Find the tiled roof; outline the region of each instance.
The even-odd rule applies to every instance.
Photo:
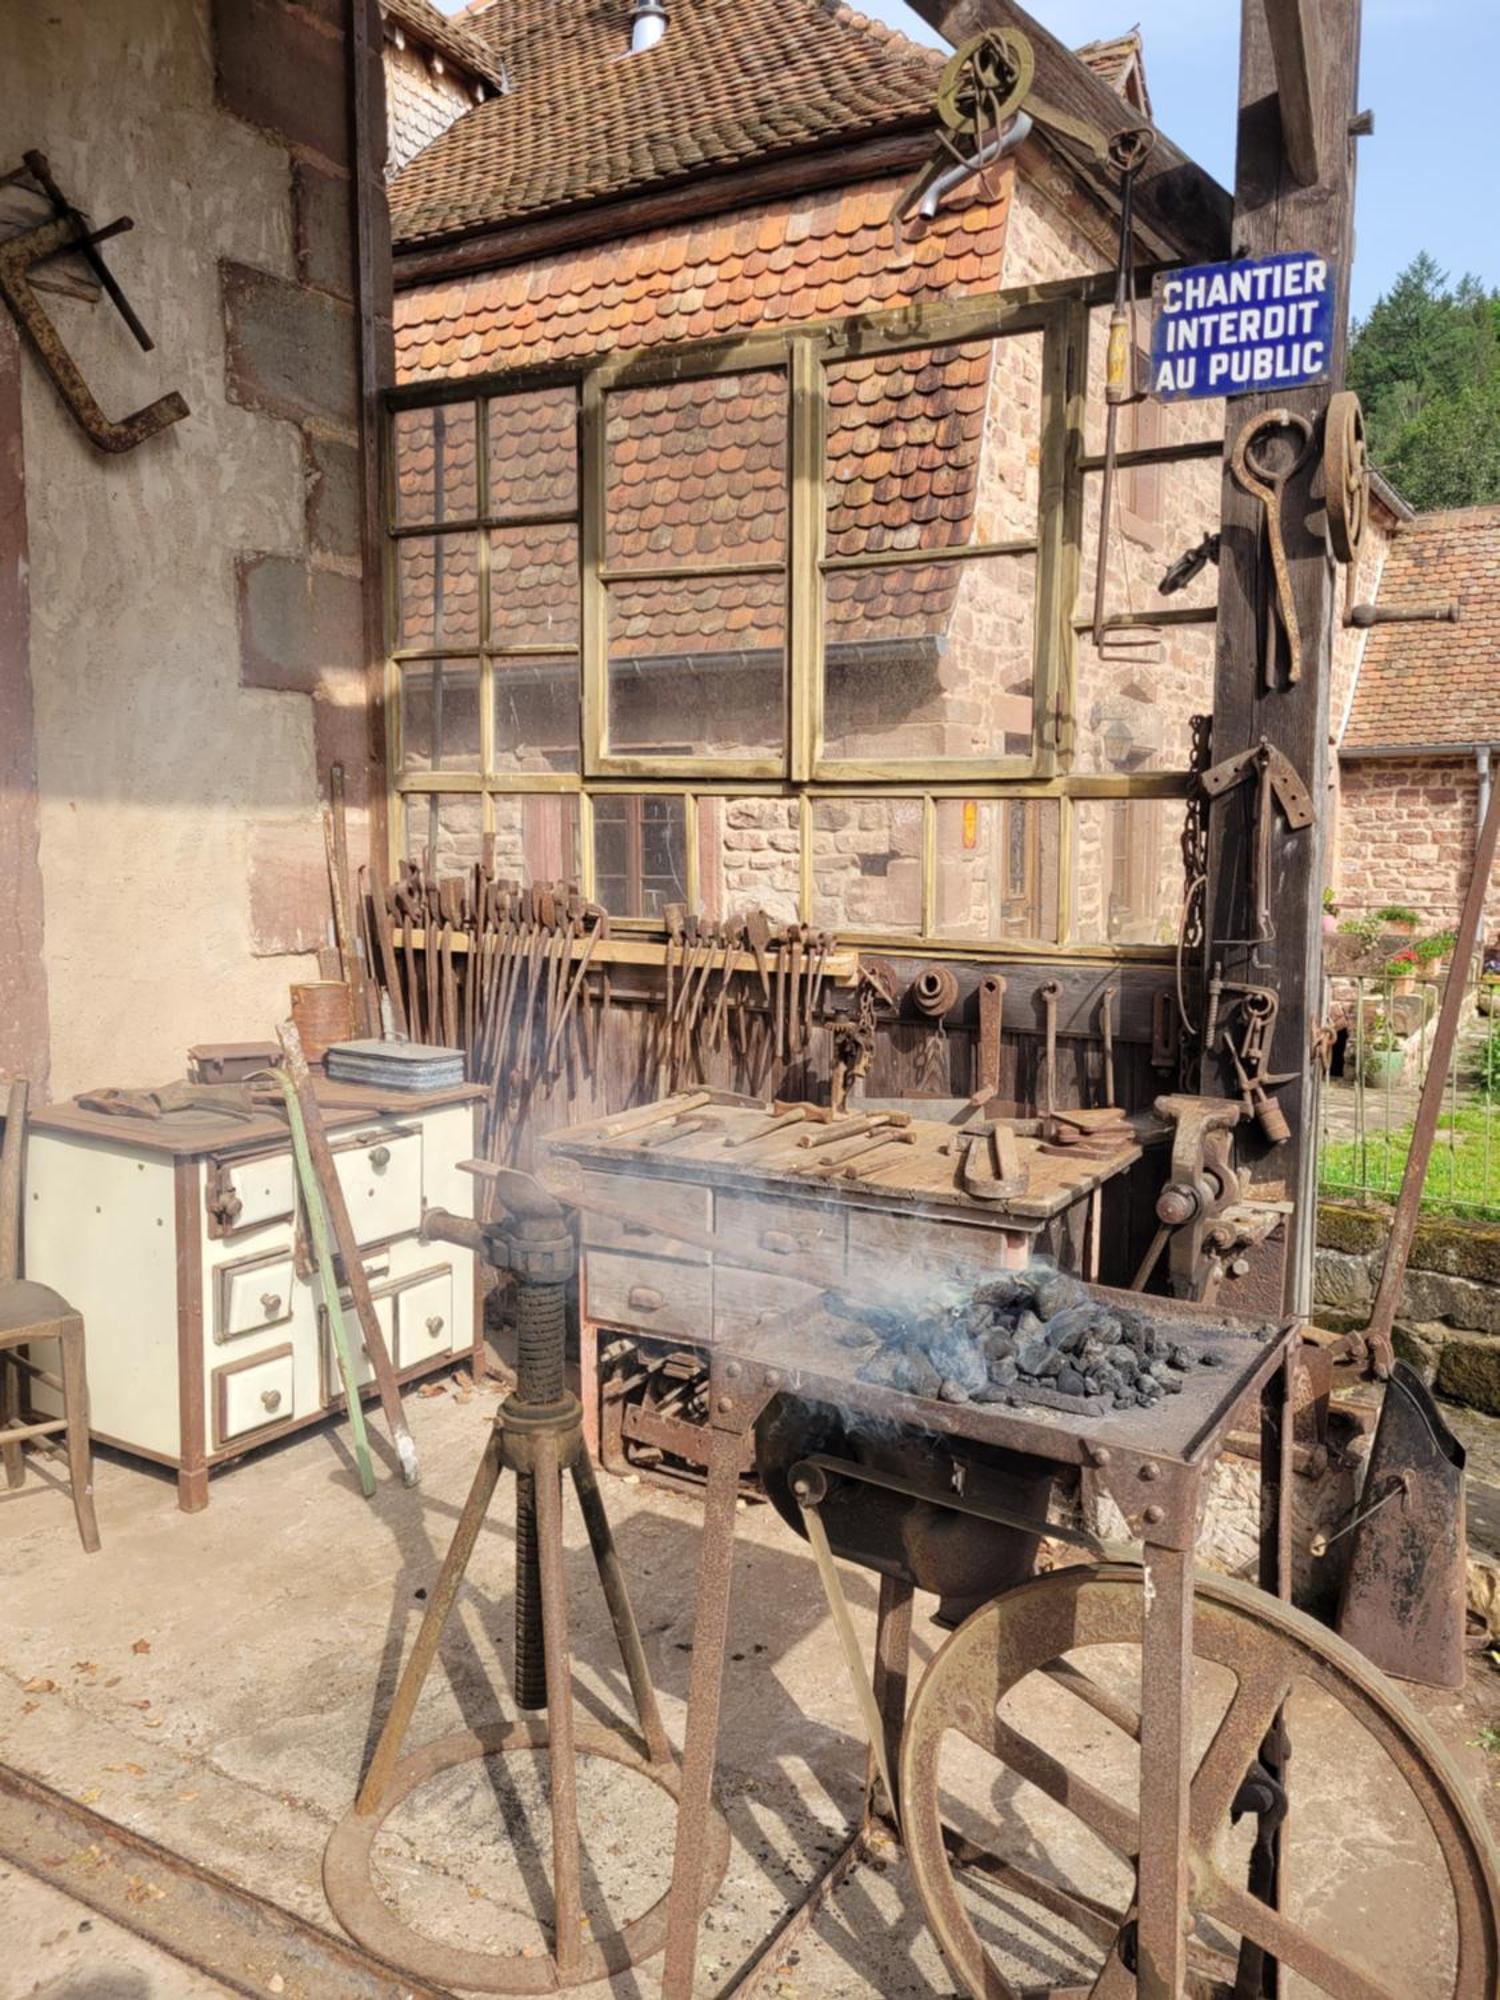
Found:
[[[1126,95],[1133,74],[1141,109],[1151,117],[1151,105],[1145,77],[1142,39],[1138,28],[1122,36],[1089,43],[1076,51],[1078,58],[1112,89]]]
[[[443,14],[428,0],[380,0],[382,17],[404,28],[415,39],[499,90],[505,88],[505,76],[499,61],[486,41],[466,23]]]
[[[390,187],[394,236],[404,246],[658,186],[702,173],[929,122],[941,56],[842,6],[818,0],[676,0],[666,35],[652,50],[629,54],[629,0],[497,0],[497,4],[464,17],[465,32],[484,39],[510,76],[512,91],[476,108],[404,168]]]
[[[1349,726],[1341,748],[1350,749],[1500,742],[1500,505],[1420,515],[1395,534],[1379,586],[1379,604],[1387,608],[1458,600],[1460,623],[1387,624],[1370,629]]]
[[[439,379],[755,329],[999,287],[1011,185],[1007,174],[992,200],[942,211],[925,233],[896,244],[887,227],[894,183],[880,182],[750,210],[397,295],[397,350],[402,380]],[[780,559],[784,544],[785,460],[780,376],[747,376],[622,390],[609,397],[611,479],[608,560],[613,564]],[[1018,531],[1013,520],[991,521],[977,487],[991,356],[980,343],[921,354],[858,358],[829,370],[827,552],[942,546]],[[619,600],[615,650],[648,655],[694,643],[765,649],[782,643],[781,580],[702,583],[694,593],[641,583]],[[491,513],[525,513],[574,503],[569,390],[535,390],[490,404]],[[959,577],[951,564],[915,565],[896,571],[860,571],[838,580],[828,595],[829,640],[943,631]],[[494,602],[515,643],[564,643],[552,616],[559,576],[550,562],[509,566]],[[443,419],[443,515],[464,520],[476,512],[472,406],[448,406]],[[403,417],[397,460],[402,485],[432,487],[437,457],[429,412]],[[478,574],[464,558],[445,562],[446,640],[471,643]],[[402,643],[428,645],[430,543],[403,543],[408,602],[418,623]]]

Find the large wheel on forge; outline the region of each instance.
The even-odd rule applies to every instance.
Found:
[[[1263,1952],[1280,1963],[1282,2000],[1492,2000],[1500,1990],[1500,1871],[1485,1825],[1438,1741],[1413,1707],[1360,1655],[1314,1621],[1242,1582],[1200,1574],[1195,1587],[1191,1815],[1192,2000],[1234,1994],[1237,1963]],[[915,1694],[903,1737],[899,1786],[904,1843],[928,1918],[955,1978],[979,2000],[1127,2000],[1135,1994],[1133,1900],[1140,1785],[1139,1704],[1144,1572],[1131,1565],[1066,1568],[1016,1586],[973,1614],[939,1649]],[[1247,1889],[1281,1819],[1281,1910],[1273,1911]],[[1284,1787],[1264,1772],[1259,1752],[1279,1712],[1285,1719]],[[1245,1991],[1262,1992],[1259,1969],[1250,1967]]]

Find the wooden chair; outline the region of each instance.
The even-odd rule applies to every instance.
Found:
[[[0,1451],[8,1488],[24,1483],[24,1441],[33,1438],[64,1434],[74,1509],[84,1551],[97,1553],[100,1543],[93,1498],[83,1320],[61,1295],[46,1286],[19,1277],[21,1190],[27,1084],[20,1080],[10,1084],[0,1165]],[[32,1378],[61,1396],[63,1414],[56,1419],[22,1422],[22,1383]],[[60,1359],[58,1375],[45,1370],[20,1349],[45,1341],[57,1341]]]

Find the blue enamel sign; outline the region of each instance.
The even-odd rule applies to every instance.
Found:
[[[1330,379],[1336,279],[1331,260],[1309,253],[1293,252],[1234,262],[1202,266],[1158,275],[1153,286],[1154,312],[1149,393],[1159,401],[1220,397],[1293,388]]]

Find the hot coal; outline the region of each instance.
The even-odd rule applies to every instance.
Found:
[[[1024,1404],[1028,1400],[1090,1412],[1152,1407],[1164,1396],[1181,1392],[1184,1375],[1194,1367],[1218,1365],[1212,1352],[1196,1353],[1141,1310],[1099,1300],[1079,1281],[1049,1269],[1004,1274],[981,1285],[963,1299],[916,1310],[866,1306],[832,1292],[823,1305],[834,1338],[845,1346],[869,1350],[858,1370],[858,1379],[909,1394],[953,1402]]]

